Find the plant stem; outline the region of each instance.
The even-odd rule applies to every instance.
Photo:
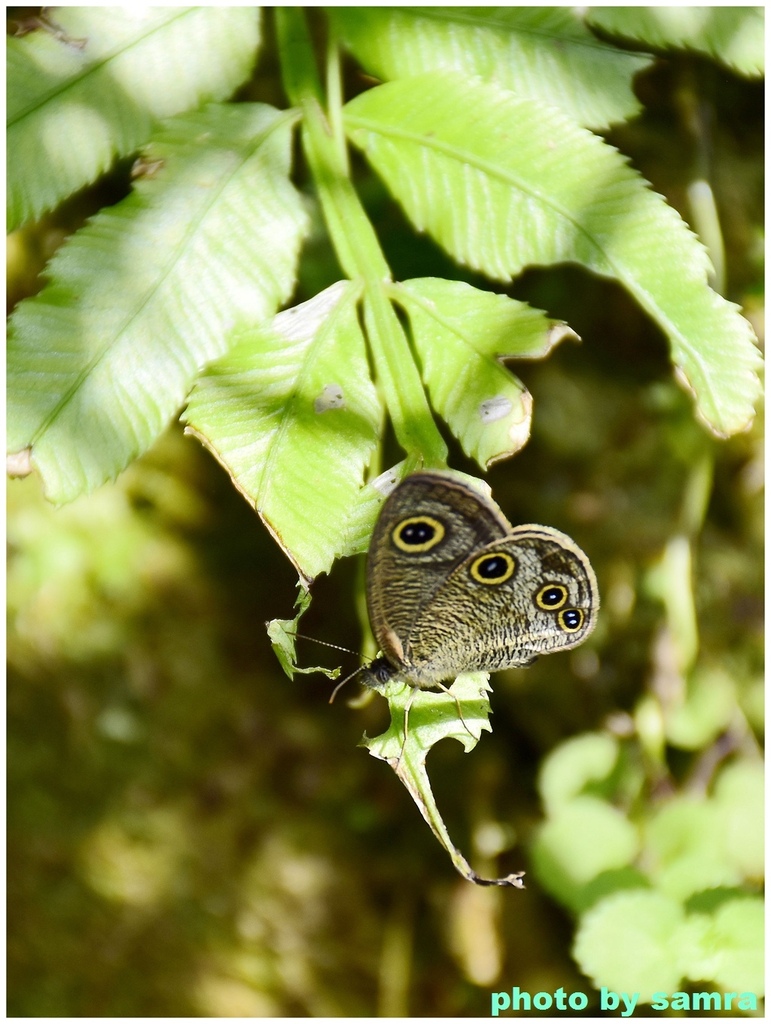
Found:
[[[375,233],[349,178],[346,161],[329,126],[340,122],[340,111],[336,110],[328,120],[322,108],[321,89],[315,65],[315,60],[302,10],[298,8],[276,8],[276,21],[284,85],[291,102],[301,108],[303,119],[302,142],[337,258],[344,273],[352,280],[362,282],[364,289],[364,321],[378,382],[391,417],[398,442],[406,450],[410,464],[446,465],[447,448],[435,424],[412,353],[400,322],[385,292],[385,285],[391,281],[391,274]],[[333,97],[338,104],[342,98],[336,89]]]
[[[327,108],[332,132],[339,155],[341,168],[348,177],[350,172],[342,116],[342,79],[340,63],[340,51],[334,31],[330,24],[326,56],[326,86],[328,99]]]

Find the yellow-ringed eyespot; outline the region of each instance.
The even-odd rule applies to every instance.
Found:
[[[580,630],[584,623],[585,619],[585,614],[581,609],[569,608],[561,611],[558,616],[558,622],[562,629],[567,633],[574,633]]]
[[[445,526],[438,520],[429,516],[418,516],[405,519],[398,523],[391,533],[393,543],[401,550],[412,553],[429,551],[442,541],[445,535]]]
[[[550,583],[541,588],[536,595],[535,600],[538,607],[544,610],[555,611],[561,608],[567,600],[568,596],[568,590],[563,584]]]
[[[510,578],[516,570],[516,560],[506,552],[491,552],[477,558],[470,567],[470,572],[473,578],[482,583],[492,585],[501,584]]]

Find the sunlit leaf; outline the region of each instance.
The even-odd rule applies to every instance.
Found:
[[[661,891],[681,900],[711,887],[740,885],[743,879],[740,872],[727,853],[724,842],[724,815],[714,801],[702,797],[687,795],[677,795],[657,809],[645,826],[646,868],[651,879]]]
[[[194,388],[184,419],[230,473],[238,488],[255,508],[306,582],[321,572],[327,572],[336,557],[352,552],[347,523],[358,502],[364,474],[377,440],[380,412],[378,397],[370,378],[365,346],[356,311],[359,289],[350,282],[339,282],[306,303],[283,312],[271,323],[239,333],[231,354],[209,367]]]
[[[626,163],[617,151],[549,106],[519,99],[493,86],[444,71],[381,85],[355,98],[345,108],[346,128],[405,209],[418,230],[426,230],[459,261],[496,279],[508,280],[529,265],[574,262],[621,282],[668,336],[679,380],[695,394],[697,415],[714,433],[724,437],[748,427],[762,389],[758,377],[761,361],[750,326],[735,306],[711,290],[707,283],[708,260],[703,247],[678,216]]]
[[[492,82],[518,95],[555,105],[581,124],[599,128],[634,115],[640,108],[632,89],[632,77],[651,63],[646,55],[627,52],[603,42],[588,31],[574,9],[567,7],[369,7],[335,7],[329,12],[342,41],[367,71],[386,81],[439,70],[454,70]]]
[[[250,72],[259,42],[259,13],[254,7],[149,8],[136,5],[119,7],[59,7],[50,9],[36,32],[7,40],[7,124],[8,172],[7,214],[10,228],[45,211],[104,172],[117,156],[126,156],[145,143],[161,118],[177,114],[209,101],[227,99]]]
[[[673,700],[672,705],[666,708],[664,723],[668,742],[683,749],[696,750],[705,747],[729,727],[736,709],[736,685],[730,674],[719,667],[701,668],[697,667],[690,676],[682,702]]]
[[[391,681],[384,689],[391,714],[391,725],[385,733],[375,738],[364,737],[362,743],[373,756],[389,763],[405,786],[437,838],[447,851],[457,871],[475,884],[523,887],[520,872],[497,879],[484,879],[477,875],[451,840],[435,802],[426,768],[426,758],[431,748],[443,738],[453,738],[462,743],[466,752],[472,750],[480,739],[482,731],[492,731],[489,722],[489,675],[485,673],[468,673],[458,677],[446,693],[415,689],[405,682]]]
[[[619,743],[613,736],[605,733],[586,733],[572,738],[564,742],[549,754],[543,763],[539,777],[539,790],[548,814],[553,814],[561,807],[569,803],[582,792],[587,783],[605,780],[613,770],[619,758]]]
[[[756,881],[762,881],[764,870],[764,845],[765,835],[764,820],[765,802],[764,767],[761,761],[754,762],[735,762],[724,768],[715,784],[714,801],[721,813],[722,827],[722,842],[727,858],[738,867],[744,877]]]
[[[666,5],[654,7],[589,7],[588,23],[611,34],[655,48],[684,48],[703,53],[747,76],[762,75],[764,68],[764,7]]]
[[[603,900],[583,916],[576,933],[573,954],[582,972],[591,978],[596,988],[606,987],[616,993],[637,994],[638,999],[648,1003],[656,992],[670,993],[676,991],[684,972],[684,953],[679,934],[685,915],[680,903],[657,892],[637,890],[615,894]]]
[[[19,304],[12,318],[8,354],[8,444],[10,452],[32,447],[31,460],[41,473],[48,498],[61,503],[112,478],[154,441],[183,401],[199,368],[227,350],[227,330],[238,320],[270,317],[294,287],[295,263],[307,220],[288,178],[292,116],[263,105],[216,106],[171,121],[146,153],[162,167],[137,183],[135,191],[121,203],[97,215],[57,252],[46,271],[51,282],[38,295]]]
[[[725,902],[710,914],[693,914],[688,920],[686,927],[681,930],[683,949],[688,951],[687,977],[694,981],[712,980],[724,990],[736,993],[754,993],[762,996],[764,989],[764,902],[758,897],[746,897]]]
[[[640,844],[637,829],[620,811],[605,801],[592,796],[582,795],[559,805],[540,828],[532,852],[540,882],[567,905],[576,908],[583,904],[583,891],[588,884],[604,872],[626,867],[636,855]]]
[[[468,454],[484,468],[517,452],[529,438],[532,398],[523,384],[502,362],[506,359],[541,359],[561,340],[578,338],[566,325],[548,319],[542,312],[510,298],[474,288],[462,282],[427,278],[408,280],[392,292],[409,316],[413,339],[434,409],[444,418]]]

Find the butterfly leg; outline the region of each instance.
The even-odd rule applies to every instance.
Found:
[[[395,767],[397,767],[401,762],[408,735],[408,727],[409,713],[411,706],[417,695],[420,691],[416,688],[412,688],[404,709],[404,736],[400,752]]]
[[[419,688],[415,687],[411,692],[405,705],[404,712],[404,736],[401,749],[396,763],[399,764],[403,755],[408,735],[408,726],[410,709],[417,695],[421,692]],[[454,694],[450,688],[441,683],[435,683],[436,688],[452,697],[457,709],[458,718],[467,732],[474,740],[478,739],[466,723],[458,697]]]
[[[451,688],[445,686],[441,683],[435,684],[444,692],[453,698],[455,702],[459,719],[462,723],[465,729],[473,739],[477,739],[468,726],[463,715],[459,700],[455,694],[453,694]]]

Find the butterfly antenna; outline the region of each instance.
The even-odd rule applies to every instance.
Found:
[[[347,676],[335,686],[329,699],[329,704],[332,704],[339,690],[348,682],[361,672],[364,671],[367,666],[361,666]]]
[[[289,633],[293,637],[310,641],[320,644],[329,648],[337,650],[350,655],[355,655],[358,653],[348,648],[297,632]],[[341,681],[335,686],[329,699],[330,704],[333,702],[339,690],[348,682],[358,674],[364,670],[367,666],[360,666]]]
[[[288,631],[288,635],[301,639],[308,640],[327,647],[333,649],[349,654],[355,654],[357,653],[345,647],[336,644],[330,643],[308,635],[296,632],[292,633]]]

